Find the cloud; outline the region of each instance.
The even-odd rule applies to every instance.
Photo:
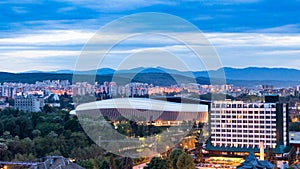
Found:
[[[14,6],[16,7],[12,7],[12,9],[15,13],[22,14],[29,12],[25,9],[27,8],[22,7],[18,7]]]
[[[62,7],[64,8],[60,8],[56,11],[59,13],[70,12],[76,9],[76,7]]]
[[[183,2],[191,2],[200,3],[206,5],[226,5],[239,4],[243,4],[256,3],[262,1],[260,0],[183,0]]]
[[[90,38],[91,38],[94,33],[92,32],[88,32],[77,30],[46,30],[44,31],[35,31],[37,32],[31,34],[17,35],[16,37],[2,38],[0,40],[0,45],[9,45],[7,44],[16,45],[31,45],[35,46],[52,45],[67,45],[84,44]]]
[[[256,54],[261,55],[279,56],[288,56],[295,55],[299,56],[300,54],[300,50],[288,49],[281,50],[272,49],[270,50],[269,50],[265,51],[267,50],[260,52],[256,52]]]
[[[0,38],[0,48],[2,52],[0,55],[1,63],[8,65],[1,67],[2,71],[7,70],[9,66],[12,71],[23,71],[41,68],[41,66],[33,67],[20,67],[21,64],[28,65],[32,65],[33,61],[40,64],[46,64],[49,69],[55,67],[58,69],[72,68],[76,63],[76,59],[80,54],[83,47],[88,40],[94,35],[95,31],[81,30],[45,30],[30,34],[19,34],[15,37]],[[290,62],[298,63],[297,58],[300,53],[300,34],[264,33],[228,33],[212,32],[203,34],[211,43],[215,48],[221,59],[224,66],[242,67],[253,66],[264,66],[271,67],[279,63],[281,67],[293,65]],[[167,36],[149,35],[136,36],[126,40],[114,47],[109,54],[108,59],[104,62],[108,67],[117,66],[117,61],[129,55],[140,53],[151,55],[162,55],[159,57],[163,57],[164,53],[168,52],[175,55],[184,60],[194,60],[187,62],[197,71],[202,63],[196,62],[192,52],[183,44]],[[96,41],[100,45],[106,45],[111,41],[129,35],[113,34],[100,35]],[[194,33],[187,32],[179,34],[187,39],[191,40],[191,45],[203,45],[203,41],[196,39]],[[295,68],[300,68],[299,65],[293,64]],[[169,32],[170,35],[175,32]],[[97,51],[105,53],[105,51]],[[46,70],[45,66],[42,70]]]
[[[17,0],[2,0],[1,2],[0,0],[0,4],[38,4],[42,2],[39,0],[21,0],[23,1]]]
[[[207,37],[214,45],[219,46],[230,47],[235,46],[254,47],[284,47],[288,48],[295,47],[300,47],[300,34],[296,34],[264,33],[208,33],[204,35],[208,36]]]
[[[73,19],[47,20],[33,20],[21,22],[13,22],[9,24],[12,27],[18,28],[19,29],[15,32],[17,33],[19,32],[23,33],[25,31],[36,34],[40,32],[42,29],[42,31],[53,30],[59,30],[64,31],[77,29],[80,30],[92,30],[99,29],[103,24],[107,22],[106,20],[110,20],[113,18],[107,18],[103,17],[100,19]],[[87,28],[86,24],[87,25],[89,26]]]
[[[300,41],[300,28],[299,19],[294,16],[299,16],[300,2],[281,2],[275,3],[271,1],[255,0],[183,0],[179,1],[163,0],[129,0],[125,1],[117,0],[103,0],[99,1],[85,0],[65,0],[61,1],[55,0],[46,1],[34,0],[4,0],[0,2],[2,14],[0,28],[0,50],[1,70],[9,70],[20,71],[26,69],[61,69],[74,67],[76,58],[86,43],[100,27],[120,17],[137,12],[166,12],[186,19],[192,22],[206,33],[204,34],[216,49],[225,66],[243,67],[260,65],[265,66],[273,66],[279,63],[281,67],[288,66],[300,67],[296,58],[299,57]],[[172,52],[188,59],[191,55],[182,43],[170,39],[157,36],[147,36],[143,35],[126,40],[121,44],[115,46],[111,53],[114,59],[133,53],[150,53],[159,50]],[[196,38],[193,33],[187,31],[179,25],[163,33],[173,33],[179,30],[184,30],[180,34],[191,41],[193,45],[203,45],[203,41]],[[121,25],[117,33],[102,35],[94,42],[103,45],[124,36]],[[125,25],[143,28],[144,17],[135,24],[125,23]],[[158,22],[152,27],[158,30],[163,23]],[[107,65],[113,65],[113,60],[108,60]]]
[[[299,33],[300,31],[300,24],[290,24],[286,25],[278,26],[274,27],[261,29],[254,30],[254,31],[260,33],[258,32],[265,33]]]
[[[171,2],[173,1],[165,0],[150,0],[152,1],[144,0],[125,0],[127,1],[119,0],[103,0],[99,1],[89,0],[63,0],[66,2],[77,5],[81,5],[87,8],[89,8],[104,12],[109,12],[116,11],[120,12],[121,11],[131,10],[139,8],[146,7],[154,5],[170,5],[175,4]]]
[[[214,17],[207,15],[203,15],[199,16],[193,19],[197,21],[202,20],[210,20],[214,19]]]
[[[80,55],[80,51],[71,51],[53,50],[18,50],[20,51],[16,51],[4,52],[0,54],[0,57],[3,58],[12,59],[10,58],[28,59],[42,59],[54,57],[60,57],[65,58],[63,57],[68,57],[73,56],[71,57],[76,57]]]
[[[274,34],[266,33],[210,33],[212,34],[205,34],[215,47],[221,59],[224,66],[235,67],[247,67],[251,66],[268,67],[284,67],[300,69],[299,65],[294,63],[299,63],[299,58],[300,38],[300,34],[290,34],[272,33]]]

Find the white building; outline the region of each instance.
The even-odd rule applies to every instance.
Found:
[[[148,94],[149,85],[146,83],[131,83],[126,85],[125,86],[126,94],[127,98],[129,95],[129,97],[140,96],[144,96]]]
[[[274,148],[285,147],[288,143],[288,112],[287,105],[283,103],[247,103],[240,101],[216,101],[212,103],[211,110],[210,118],[211,128],[211,137],[210,142],[212,147],[221,147],[244,148],[254,149],[259,147],[261,142],[263,143],[265,148]]]
[[[0,101],[0,110],[2,110],[9,107],[9,103],[7,103]]]
[[[296,87],[296,91],[300,92],[300,85],[297,85]]]
[[[26,97],[22,96],[20,96],[15,98],[15,106],[14,104],[15,109],[24,110],[22,111],[29,112],[38,112],[42,110],[40,109],[44,106],[44,102],[43,98],[39,98],[35,96],[30,95]]]
[[[17,88],[5,85],[1,86],[0,87],[0,96],[6,97],[13,98],[15,97],[17,92]]]

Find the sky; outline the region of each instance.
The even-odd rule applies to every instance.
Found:
[[[115,20],[130,15],[145,12],[153,12],[170,14],[183,19],[196,26],[208,40],[215,50],[220,61],[216,69],[221,66],[241,68],[248,67],[282,67],[300,69],[300,0],[277,1],[271,0],[183,0],[176,1],[166,0],[103,0],[99,1],[85,0],[49,0],[45,1],[37,0],[1,0],[0,5],[0,58],[1,62],[0,71],[11,72],[24,72],[34,70],[47,71],[67,69],[75,70],[78,64],[78,60],[89,41],[99,29]],[[188,65],[190,70],[200,70],[206,68],[205,64],[192,59],[193,52],[189,51],[183,43],[155,35],[130,38],[114,47],[99,67],[107,67],[116,69],[121,68],[125,57],[129,60],[138,60],[131,58],[148,57],[131,67],[146,66],[170,66],[178,64],[171,55],[178,55],[179,60]],[[195,32],[189,32],[179,24],[167,32],[171,33],[180,29],[187,39],[197,41]],[[129,29],[133,25],[141,25],[138,31],[142,31],[144,20],[139,20],[112,29],[118,34],[121,29]],[[102,35],[102,41],[98,45],[109,42],[115,35]],[[193,45],[199,45],[196,41]],[[158,22],[162,25],[167,23]],[[153,23],[154,27],[159,25]]]

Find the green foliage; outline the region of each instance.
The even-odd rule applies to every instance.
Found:
[[[93,162],[92,160],[80,160],[82,161],[78,161],[77,164],[87,169],[93,169],[93,165],[94,167]]]
[[[128,157],[124,157],[124,159],[123,157],[119,166],[120,169],[132,169],[133,167],[133,160],[132,159]]]
[[[65,95],[59,96],[60,106],[63,110],[64,109],[70,110],[74,109],[74,106],[70,103],[73,103],[73,99],[71,95],[67,95],[67,93],[63,94]]]
[[[42,135],[43,136],[47,135],[52,132],[54,132],[58,134],[61,134],[63,131],[63,126],[57,123],[50,123],[47,122],[39,124],[36,128],[37,129],[40,131],[41,131]]]
[[[170,160],[168,159],[163,159],[159,157],[155,157],[151,159],[151,160],[144,169],[171,169],[173,168]]]
[[[15,161],[19,162],[22,161],[36,161],[37,160],[35,156],[34,155],[30,153],[31,154],[18,154],[20,153],[16,154],[14,159],[12,160]]]
[[[248,102],[252,102],[263,101],[264,99],[264,97],[257,96],[255,95],[251,95],[243,94],[239,96],[235,99],[238,100]]]
[[[105,159],[102,163],[102,164],[99,169],[110,169],[110,165],[109,164]]]
[[[161,133],[166,127],[157,126],[151,125],[137,125],[137,123],[136,122],[123,120],[123,117],[119,116],[121,117],[118,117],[118,120],[120,120],[120,122],[117,127],[117,131],[122,134],[128,136],[135,135],[136,137],[138,136],[143,137],[147,136]]]
[[[178,158],[176,165],[178,169],[195,169],[195,164],[194,166],[193,158],[189,155],[185,153],[182,153]]]
[[[39,158],[49,155],[62,155],[65,157],[77,157],[73,154],[80,149],[84,153],[77,159],[86,160],[93,158],[97,158],[97,156],[103,156],[104,151],[92,143],[82,129],[76,117],[71,117],[67,112],[55,109],[54,109],[52,113],[38,112],[36,113],[24,112],[12,109],[6,109],[0,112],[0,152],[0,160],[9,161],[14,160],[29,159],[33,160]]]
[[[48,113],[52,113],[54,110],[52,107],[47,104],[43,107],[43,112]]]
[[[36,112],[37,113],[24,112],[12,109],[6,109],[0,112],[0,161],[33,161],[39,158],[51,155],[61,155],[67,158],[75,159],[78,164],[86,168],[100,168],[123,169],[131,169],[134,163],[132,159],[128,158],[123,158],[112,156],[96,145],[91,140],[84,132],[77,118],[78,117],[70,116],[68,112],[60,110],[54,108],[50,111]],[[138,124],[131,121],[125,121],[123,118],[118,125],[118,131],[125,135],[145,136],[159,133],[166,128],[149,125]],[[158,159],[154,158],[154,161],[150,162],[148,167],[153,168],[168,169],[173,169],[171,159]],[[160,141],[164,142],[164,138],[162,136]]]
[[[175,169],[177,169],[177,162],[180,155],[184,153],[181,149],[175,149],[175,150],[171,152],[170,157],[172,163],[172,167]]]

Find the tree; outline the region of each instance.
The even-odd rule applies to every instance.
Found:
[[[196,147],[195,146],[197,141],[195,137],[189,136],[191,137],[184,138],[180,143],[180,145],[184,146],[181,148],[187,149]]]
[[[72,132],[76,132],[83,131],[83,129],[82,129],[80,124],[77,118],[75,117],[72,118],[67,121],[66,122],[64,125],[64,129],[67,130],[71,130]]]
[[[18,153],[27,154],[25,153],[30,153],[32,150],[34,146],[34,145],[33,141],[29,138],[26,138],[19,141],[16,141],[17,147],[17,148],[16,152]]]
[[[189,155],[185,153],[182,153],[179,157],[177,161],[177,164],[176,165],[178,169],[195,169],[195,164],[194,166],[193,158]]]
[[[32,129],[32,125],[29,120],[28,122],[28,118],[25,117],[27,116],[20,116],[22,117],[18,117],[16,120],[16,124],[18,128],[19,133],[18,134],[19,137],[22,138],[28,137],[30,134],[31,133],[27,131],[31,131],[29,130]]]
[[[41,134],[40,130],[36,129],[32,131],[32,135],[34,138],[40,136]]]
[[[78,161],[77,164],[87,169],[93,169],[93,164],[92,160],[80,160],[82,161]]]
[[[175,169],[177,169],[177,163],[179,156],[183,153],[185,153],[180,149],[175,149],[175,150],[171,152],[170,157],[170,159],[172,163],[172,167]]]
[[[275,167],[276,165],[276,157],[273,151],[273,149],[269,148],[268,149],[268,153],[267,151],[266,157],[267,161],[271,162]]]
[[[155,157],[151,159],[151,160],[144,169],[173,169],[171,162],[169,159],[162,159],[159,157]]]
[[[199,163],[204,163],[205,161],[204,156],[202,151],[202,147],[203,146],[199,145],[196,150],[196,161]]]
[[[52,113],[53,112],[53,108],[51,107],[47,104],[42,108],[43,112],[48,113]]]
[[[0,143],[0,160],[3,161],[8,160],[8,156],[7,158],[8,152],[7,154],[8,150],[8,146],[4,143]]]
[[[16,162],[25,161],[36,161],[37,160],[35,156],[34,155],[30,153],[31,154],[23,154],[23,155],[18,153],[17,155],[16,153],[14,160],[12,161],[18,161]]]
[[[102,162],[102,166],[101,164],[100,169],[110,169],[110,167],[109,163],[105,160]]]
[[[296,151],[294,147],[292,147],[289,153],[288,158],[288,164],[291,165],[295,162],[296,158]]]
[[[88,145],[88,141],[86,135],[84,133],[80,132],[73,132],[68,140],[68,144],[70,144],[74,147],[86,147]]]
[[[112,155],[111,154],[109,161],[111,168],[112,169],[117,169],[116,166],[115,160],[114,159]]]
[[[128,157],[124,157],[123,159],[122,157],[122,160],[119,166],[120,169],[132,169],[133,167],[133,160],[132,159]]]

